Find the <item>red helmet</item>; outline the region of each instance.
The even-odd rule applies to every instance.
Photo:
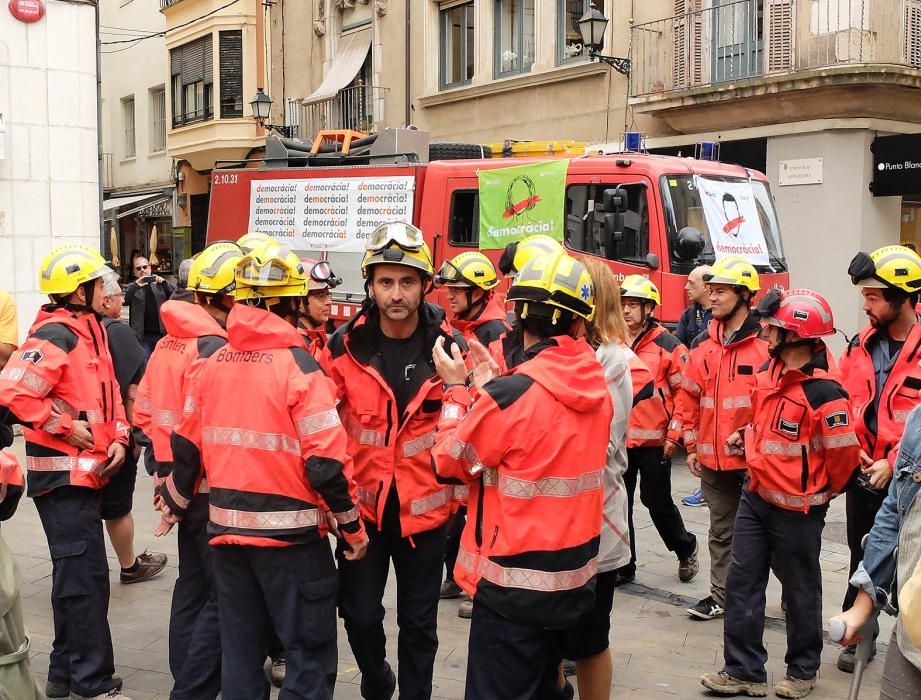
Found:
[[[308,276],[309,287],[308,291],[321,291],[333,288],[339,285],[342,281],[332,270],[328,262],[324,260],[319,262],[311,258],[302,258],[301,263]]]
[[[772,288],[762,299],[757,306],[756,313],[764,322],[797,333],[801,338],[812,339],[835,334],[833,314],[830,306],[825,298],[812,290],[804,289],[789,289],[782,292]]]

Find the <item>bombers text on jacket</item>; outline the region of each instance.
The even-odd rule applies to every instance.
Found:
[[[187,386],[183,419],[172,436],[173,470],[158,490],[170,509],[181,516],[194,496],[202,467],[210,487],[209,530],[212,544],[279,546],[313,541],[327,534],[325,510],[332,511],[347,542],[362,540],[364,532],[354,500],[355,487],[351,477],[351,463],[346,453],[347,439],[336,410],[334,386],[307,351],[296,328],[272,313],[237,303],[229,314],[227,327],[228,343],[204,361]]]

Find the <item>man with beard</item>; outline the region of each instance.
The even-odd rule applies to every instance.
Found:
[[[862,540],[872,527],[875,517],[885,497],[908,414],[919,402],[921,386],[921,329],[915,309],[921,287],[921,256],[906,247],[893,245],[883,247],[868,255],[862,252],[855,256],[848,269],[853,284],[861,288],[869,324],[853,339],[839,361],[844,386],[850,396],[856,431],[861,444],[860,462],[855,468],[846,493],[847,533],[850,554],[849,577],[853,576],[863,556]],[[842,651],[837,662],[838,668],[846,672],[853,672],[856,647],[850,646]],[[853,607],[857,589],[849,585],[843,604],[843,611]]]
[[[430,455],[442,404],[443,387],[431,355],[437,339],[453,340],[442,309],[424,301],[434,277],[432,258],[421,231],[409,223],[392,222],[379,226],[369,238],[362,266],[367,296],[361,311],[332,336],[321,358],[337,388],[338,410],[349,437],[348,453],[353,460],[361,514],[370,538],[367,558],[353,562],[339,555],[339,608],[357,664],[362,673],[361,692],[364,699],[390,699],[398,682],[386,658],[383,597],[392,559],[397,582],[399,694],[403,700],[430,699],[437,646],[437,611],[445,546],[445,527],[450,511],[453,486],[437,482]]]
[[[752,420],[751,390],[755,387],[755,374],[768,358],[767,343],[759,337],[760,325],[750,316],[750,306],[759,286],[758,274],[753,266],[740,256],[727,256],[716,261],[704,280],[709,286],[713,320],[692,345],[684,380],[685,400],[678,401],[676,418],[683,428],[689,470],[700,478],[704,495],[710,509],[709,547],[711,562],[711,594],[687,610],[693,618],[708,620],[724,616],[726,584],[730,566],[734,523],[747,467],[743,453],[727,445],[727,437]]]

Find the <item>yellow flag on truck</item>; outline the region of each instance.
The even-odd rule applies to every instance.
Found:
[[[566,177],[569,161],[564,159],[498,169],[480,170],[478,174],[479,194],[479,247],[483,250],[503,249],[507,244],[534,234],[544,234],[562,242],[565,222],[564,210]]]

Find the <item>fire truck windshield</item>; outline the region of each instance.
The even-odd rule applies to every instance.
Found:
[[[729,255],[741,255],[754,265],[759,272],[774,273],[787,271],[776,212],[768,185],[761,180],[684,173],[664,175],[660,181],[669,247],[672,272],[687,273],[696,265],[696,261],[681,259],[676,253],[675,245],[679,232],[686,227],[693,227],[703,234],[705,246],[700,258],[702,262],[711,263],[718,257]]]

